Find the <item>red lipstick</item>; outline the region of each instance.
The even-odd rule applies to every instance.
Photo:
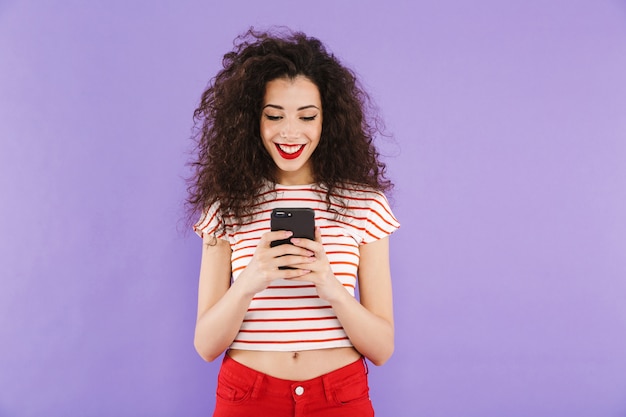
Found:
[[[295,159],[301,155],[304,149],[305,145],[300,145],[299,149],[296,152],[292,153],[288,153],[284,152],[278,144],[275,144],[276,148],[278,151],[281,157],[288,160]]]

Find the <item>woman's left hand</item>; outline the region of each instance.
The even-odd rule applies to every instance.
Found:
[[[331,303],[338,298],[347,294],[346,290],[340,281],[337,279],[332,270],[322,243],[321,228],[315,227],[315,241],[303,238],[291,238],[291,244],[304,248],[314,253],[315,262],[299,265],[292,265],[296,268],[300,268],[310,270],[310,273],[294,278],[290,278],[290,280],[299,281],[307,281],[312,282],[315,286],[319,297]]]

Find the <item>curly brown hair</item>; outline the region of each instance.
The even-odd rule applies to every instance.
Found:
[[[190,210],[190,219],[215,202],[237,218],[247,217],[257,202],[259,191],[269,182],[276,183],[274,162],[263,145],[260,134],[260,123],[266,83],[278,78],[294,79],[298,76],[304,76],[318,87],[324,113],[320,143],[312,155],[313,179],[327,190],[326,198],[329,205],[334,189],[352,184],[364,185],[383,192],[391,189],[393,185],[385,176],[386,169],[373,142],[375,136],[381,132],[381,124],[371,100],[358,81],[353,71],[343,66],[333,54],[329,53],[319,40],[291,30],[259,32],[252,28],[234,40],[234,49],[223,56],[223,69],[218,72],[202,95],[200,104],[194,113],[197,158],[191,162],[193,173],[189,181],[187,202]]]

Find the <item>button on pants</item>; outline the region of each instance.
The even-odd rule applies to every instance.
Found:
[[[280,379],[258,372],[239,363],[225,355],[218,377],[216,406],[213,417],[264,417],[371,417],[375,414],[370,400],[367,378],[367,368],[363,359],[324,375],[307,381],[292,381]]]

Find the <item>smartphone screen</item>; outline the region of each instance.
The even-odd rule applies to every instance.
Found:
[[[315,217],[314,210],[310,208],[275,208],[271,214],[271,231],[285,230],[292,231],[293,237],[300,238],[305,238],[315,240]],[[290,243],[289,239],[279,240],[271,242],[272,247],[287,243]]]

